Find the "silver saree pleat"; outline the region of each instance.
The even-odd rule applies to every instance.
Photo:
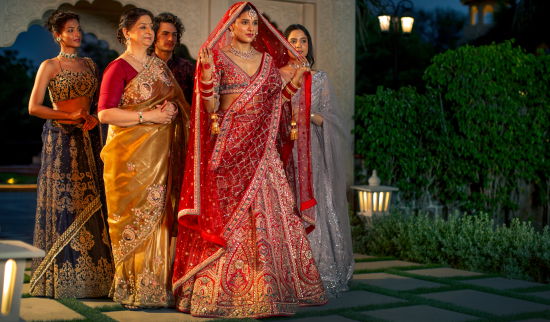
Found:
[[[345,167],[338,163],[339,156],[352,153],[352,143],[350,130],[346,129],[341,110],[335,103],[335,98],[331,91],[326,72],[318,71],[313,74],[311,93],[311,113],[321,115],[324,121],[321,127],[311,123],[311,153],[314,194],[317,201],[316,212],[316,227],[308,236],[314,257],[327,293],[328,297],[337,297],[339,293],[348,290],[348,284],[353,274],[353,253],[346,192],[347,187]],[[299,99],[299,92],[294,99]]]

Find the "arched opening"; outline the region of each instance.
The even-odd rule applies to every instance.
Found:
[[[59,53],[59,45],[54,41],[50,32],[44,27],[44,23],[55,9],[42,10],[41,18],[37,17],[30,21],[26,29],[18,34],[14,42],[8,47],[0,47],[0,62],[2,66],[0,70],[0,85],[5,90],[2,98],[3,112],[0,116],[0,135],[5,138],[0,145],[0,151],[18,151],[17,153],[7,152],[0,161],[1,165],[28,164],[40,161],[38,157],[42,145],[40,134],[44,120],[29,116],[27,112],[27,107],[36,72],[41,62],[54,57]],[[74,12],[80,15],[80,22],[84,32],[79,54],[91,58],[98,66],[101,74],[108,63],[117,57],[122,47],[116,40],[116,31],[120,15],[126,8],[135,7],[130,5],[124,6],[119,2],[112,0],[98,0],[94,1],[79,1],[72,5],[65,3],[57,8]],[[44,98],[44,105],[51,106],[48,94]]]
[[[492,4],[486,4],[483,8],[483,20],[484,24],[490,25],[494,23],[494,8]]]
[[[471,6],[470,7],[470,25],[473,26],[477,25],[478,11],[478,10],[477,6],[473,5]]]

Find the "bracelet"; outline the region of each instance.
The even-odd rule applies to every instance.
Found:
[[[213,77],[211,77],[209,81],[203,81],[201,77],[200,82],[201,83],[205,85],[208,85],[213,83]]]
[[[139,111],[138,114],[139,118],[138,123],[139,124],[143,123],[143,112]]]
[[[285,99],[290,100],[292,98],[292,94],[289,93],[287,89],[286,91],[286,87],[285,90],[282,91],[282,95]]]
[[[201,96],[204,98],[208,98],[213,96],[213,91],[205,92],[201,91]]]
[[[291,79],[289,83],[293,85],[296,90],[300,88],[301,86],[296,85],[293,81],[293,79]]]
[[[202,91],[212,90],[213,89],[213,85],[214,85],[212,80],[209,82],[211,83],[205,84],[201,82],[199,84],[199,89]]]

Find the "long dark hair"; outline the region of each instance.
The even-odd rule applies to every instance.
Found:
[[[152,13],[148,10],[141,8],[133,8],[126,11],[121,15],[119,24],[117,32],[117,38],[120,43],[124,45],[126,44],[126,40],[123,32],[123,28],[126,28],[128,30],[132,28],[141,16],[148,15],[153,22],[154,18]]]
[[[306,58],[308,61],[311,68],[314,64],[315,60],[313,54],[313,45],[311,37],[309,32],[306,28],[306,27],[300,24],[290,24],[286,29],[284,33],[285,38],[288,39],[289,36],[291,32],[295,30],[299,30],[303,31],[307,38],[308,42],[308,52],[306,56]]]

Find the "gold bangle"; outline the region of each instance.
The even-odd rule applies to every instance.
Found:
[[[290,82],[296,89],[300,89],[301,87],[301,85],[299,85],[299,86],[294,83],[292,78],[290,81]]]

